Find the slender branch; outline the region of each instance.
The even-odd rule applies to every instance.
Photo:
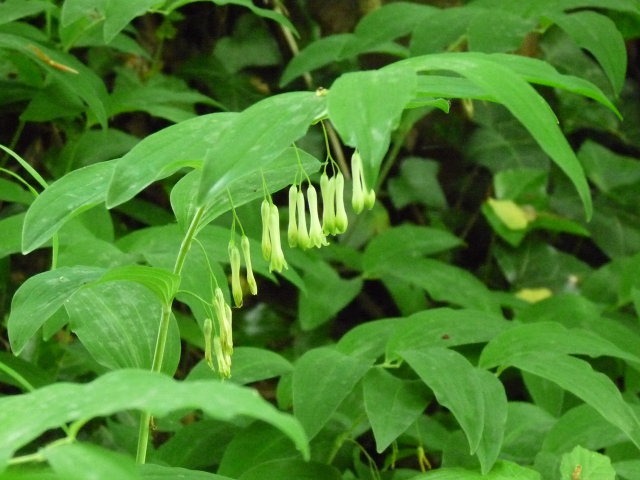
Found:
[[[160,323],[151,370],[154,372],[160,372],[162,367],[170,323],[173,301],[173,297],[167,304],[163,306]],[[180,275],[190,248],[200,225],[200,222],[205,211],[205,207],[199,207],[196,212],[186,233],[182,241],[173,270],[173,274]],[[151,418],[150,412],[142,412],[140,419],[136,459],[137,463],[141,464],[145,463],[148,448]]]

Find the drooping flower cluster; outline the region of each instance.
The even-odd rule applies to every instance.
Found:
[[[222,378],[229,378],[231,375],[231,356],[233,352],[232,327],[232,313],[231,308],[226,302],[222,290],[217,286],[212,301],[217,322],[217,331],[215,335],[213,333],[213,323],[211,318],[206,318],[204,322],[204,326],[203,330],[205,342],[205,360],[210,368],[214,369],[213,362],[213,356],[215,355],[217,366],[217,370]]]
[[[288,268],[282,249],[280,235],[280,229],[279,214],[277,206],[273,204],[270,198],[263,200],[261,207],[262,225],[262,250],[264,259],[270,261],[269,270],[274,271],[281,272],[283,268]]]
[[[348,222],[344,199],[345,180],[343,175],[339,170],[330,178],[326,167],[320,178],[320,189],[322,208],[322,216],[320,213],[316,188],[307,178],[306,197],[303,191],[303,181],[297,182],[290,186],[288,194],[289,212],[287,239],[290,247],[306,249],[328,245],[327,236],[342,234],[347,230]],[[226,303],[221,289],[216,287],[212,304],[217,322],[217,327],[212,342],[213,322],[208,318],[204,322],[205,345],[205,359],[212,369],[214,353],[218,370],[223,379],[231,376],[231,356],[233,351],[231,307]],[[269,263],[269,270],[280,272],[288,267],[281,245],[279,211],[265,188],[265,197],[261,204],[262,236],[261,248],[263,256]],[[231,269],[231,289],[234,305],[241,308],[243,302],[243,291],[240,272],[242,256],[246,270],[246,281],[251,294],[257,294],[257,284],[253,274],[248,237],[242,233],[240,249],[235,245],[233,237],[228,246],[228,252]],[[352,206],[355,213],[360,213],[365,207],[371,209],[375,203],[375,191],[366,185],[361,155],[356,151],[353,155],[351,161],[353,184]],[[307,211],[309,215],[309,222],[307,225]]]

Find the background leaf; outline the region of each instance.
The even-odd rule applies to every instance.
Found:
[[[294,414],[304,427],[309,438],[313,438],[322,428],[369,368],[369,363],[358,358],[345,355],[332,348],[327,347],[310,350],[297,360],[293,374],[293,402]],[[320,371],[324,372],[320,377],[316,374]]]
[[[495,408],[491,405],[485,405],[482,381],[473,366],[467,361],[465,357],[452,350],[438,347],[434,347],[422,350],[404,350],[399,353],[434,393],[439,404],[450,410],[462,428],[467,438],[471,455],[478,450],[482,438],[485,420],[485,408]]]
[[[341,76],[330,88],[327,105],[329,117],[345,144],[358,149],[363,160],[363,165],[367,186],[371,188],[375,187],[380,164],[389,146],[391,133],[398,125],[402,111],[414,95],[416,88],[416,75],[411,70],[398,67],[393,71],[384,70],[348,73]],[[385,102],[380,102],[379,98],[384,98]]]
[[[0,440],[0,467],[4,468],[10,455],[45,431],[70,421],[108,415],[128,409],[146,410],[156,417],[162,417],[175,410],[199,408],[213,418],[228,421],[240,415],[263,420],[277,427],[289,436],[303,455],[308,456],[308,447],[303,429],[295,419],[278,411],[251,390],[217,381],[178,382],[158,373],[126,369],[108,373],[88,384],[59,383],[25,394],[0,398],[0,418],[5,434]],[[30,422],[24,422],[25,415],[29,416]]]

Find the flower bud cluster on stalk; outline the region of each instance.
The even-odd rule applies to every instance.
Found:
[[[326,166],[320,178],[320,192],[322,208],[322,216],[320,213],[316,188],[308,179],[305,196],[302,182],[291,185],[288,192],[289,217],[287,231],[287,240],[290,247],[299,247],[303,249],[318,248],[329,244],[326,237],[344,233],[348,226],[348,219],[345,207],[344,196],[345,179],[340,171],[329,177]],[[212,319],[207,318],[204,325],[205,343],[205,359],[212,369],[215,354],[218,372],[224,379],[231,376],[231,356],[233,352],[231,307],[226,303],[221,289],[216,287],[213,302],[217,325],[214,335]],[[264,259],[269,261],[269,270],[279,272],[288,267],[281,244],[279,210],[267,192],[261,204],[262,236],[261,248]],[[257,294],[257,285],[252,269],[249,240],[243,232],[239,249],[232,238],[228,246],[228,252],[231,269],[231,292],[235,307],[241,307],[243,303],[243,291],[240,272],[242,256],[246,270],[246,282],[249,290],[253,295]],[[375,203],[375,191],[366,186],[361,155],[356,151],[353,155],[351,161],[353,185],[352,205],[355,212],[360,213],[364,208],[371,209]],[[309,223],[307,223],[307,211],[309,216]]]

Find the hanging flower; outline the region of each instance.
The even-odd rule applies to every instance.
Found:
[[[355,213],[361,213],[364,207],[364,196],[362,162],[360,155],[357,150],[352,154],[351,163],[353,184],[352,193],[352,206]]]
[[[344,199],[344,178],[341,172],[338,172],[335,177],[335,228],[333,232],[335,234],[344,233],[348,226],[348,219],[345,208]]]
[[[335,177],[328,178],[328,177],[325,171],[320,178],[320,188],[323,205],[322,232],[326,235],[333,234],[336,228],[335,223],[336,218],[335,203]]]
[[[204,322],[203,331],[205,346],[205,360],[209,367],[213,370],[212,345],[212,336],[213,326],[211,318],[206,318]]]
[[[297,208],[298,234],[298,245],[303,249],[307,249],[311,247],[311,243],[307,229],[306,216],[305,202],[304,195],[300,189],[297,193],[297,202],[296,200]]]
[[[297,196],[298,190],[296,185],[292,185],[289,190],[288,201],[289,199],[289,209],[288,232],[288,242],[289,246],[293,248],[297,246],[298,242],[298,229],[296,219],[296,210]]]
[[[266,199],[264,199],[261,205],[262,233],[262,250],[263,256],[265,260],[269,260],[271,256],[271,250],[272,248],[270,240],[270,234],[269,230],[270,222],[270,202]]]
[[[252,295],[256,295],[258,290],[252,267],[251,257],[250,252],[250,247],[249,240],[247,236],[243,234],[241,240],[241,247],[246,269],[246,277],[248,286],[250,291]]]
[[[309,184],[307,191],[307,198],[309,207],[310,219],[310,224],[309,237],[311,245],[319,248],[324,245],[329,245],[323,233],[323,230],[320,221],[317,204],[317,193],[313,185]]]
[[[228,246],[228,251],[231,269],[231,278],[232,294],[234,301],[236,307],[241,307],[243,302],[243,294],[240,279],[240,265],[241,261],[239,249],[237,247],[233,242],[230,242]]]
[[[281,246],[280,234],[279,217],[277,205],[271,204],[270,207],[270,215],[269,230],[270,242],[272,247],[271,258],[269,269],[273,271],[281,272],[283,268],[288,268]]]

